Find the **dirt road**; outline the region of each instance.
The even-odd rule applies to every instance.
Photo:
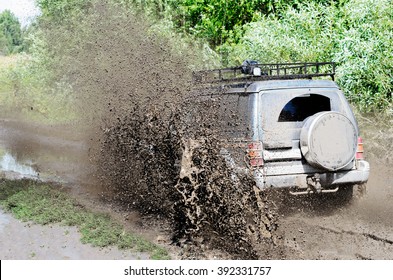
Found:
[[[287,258],[296,259],[393,259],[393,179],[392,168],[373,159],[371,175],[368,184],[368,191],[366,196],[361,199],[354,201],[351,205],[332,211],[325,211],[321,209],[315,212],[305,206],[293,209],[292,213],[287,213],[280,220],[280,226],[285,238],[285,243],[287,247]]]
[[[279,222],[279,231],[282,236],[280,252],[272,252],[273,258],[296,259],[393,259],[393,168],[385,161],[381,161],[376,158],[370,158],[371,166],[371,174],[368,186],[368,192],[366,196],[345,207],[333,209],[314,209],[300,200],[292,201],[290,207],[280,213]],[[0,121],[0,145],[14,156],[20,162],[30,161],[31,165],[39,172],[42,178],[56,179],[69,185],[72,193],[98,204],[100,190],[94,179],[94,168],[88,160],[88,148],[77,134],[58,127],[32,127],[9,121]],[[68,255],[49,254],[35,255],[40,258],[106,258],[100,252],[84,255],[78,255],[77,245],[67,245]],[[31,235],[37,240],[36,245],[41,246],[48,252],[57,247],[49,245],[50,235],[64,236],[64,230],[53,226],[54,233]],[[165,233],[165,229],[150,228],[144,225],[143,233],[153,240]],[[123,221],[130,227],[141,231],[141,220],[130,215]],[[22,228],[19,239],[24,241],[27,237],[22,232],[33,230],[37,226],[24,224]],[[18,223],[9,216],[1,213],[3,221],[7,220],[6,225]],[[9,251],[4,258],[28,258]],[[122,257],[124,255],[117,255],[113,258]],[[125,217],[125,213],[119,213]],[[26,243],[20,242],[21,246]],[[40,227],[38,231],[44,230]]]
[[[107,248],[103,249],[80,243],[81,236],[76,227],[68,227],[56,225],[45,226],[24,222],[17,220],[9,214],[3,212],[0,208],[0,259],[5,260],[25,260],[30,259],[65,260],[69,259],[76,260],[81,260],[86,259],[90,260],[131,259],[148,259],[148,255],[144,253],[135,253],[125,250],[119,250],[116,248]]]
[[[82,140],[83,137],[74,126],[65,127],[29,125],[13,120],[0,120],[0,170],[0,177],[15,179],[25,177],[47,181],[60,182],[79,201],[90,208],[100,211],[106,211],[110,209],[103,202],[99,203],[101,191],[94,176],[94,167],[90,163],[88,157],[88,149]],[[148,253],[136,253],[129,250],[120,250],[116,248],[106,248],[102,249],[81,243],[81,235],[76,228],[56,225],[44,226],[22,222],[0,209],[0,259],[135,259],[149,259]],[[161,244],[165,238],[160,230],[154,229],[150,231],[141,227],[138,216],[130,213],[123,215],[112,210],[111,214],[120,220],[130,221],[132,230],[149,237],[148,239],[155,241],[159,237]]]

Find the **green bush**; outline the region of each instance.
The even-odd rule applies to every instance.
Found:
[[[248,24],[244,28],[244,34],[237,44],[226,43],[220,48],[228,54],[228,63],[232,65],[238,65],[245,59],[255,59],[262,63],[277,62],[326,61],[334,61],[338,64],[337,71],[337,80],[349,98],[365,111],[378,110],[389,108],[392,102],[393,77],[392,73],[393,59],[393,40],[392,36],[393,16],[393,3],[388,0],[377,0],[373,1],[361,0],[352,0],[341,6],[327,5],[312,3],[301,5],[296,9],[290,8],[281,14],[280,18],[272,15]]]
[[[75,112],[72,110],[73,100],[72,90],[69,84],[61,80],[54,83],[49,83],[48,79],[50,76],[48,69],[45,68],[41,62],[36,61],[35,56],[24,54],[20,54],[10,57],[0,57],[0,61],[12,61],[9,63],[0,63],[0,101],[1,115],[9,117],[16,116],[21,116],[27,119],[48,123],[59,122],[67,122],[75,118]]]
[[[332,58],[339,63],[338,71],[338,80],[348,96],[352,100],[364,110],[381,109],[391,106],[392,102],[393,76],[393,2],[388,0],[369,1],[361,0],[354,0],[344,6],[341,15],[346,19],[342,23],[341,35],[337,41]]]
[[[22,50],[23,46],[22,34],[21,29],[21,25],[19,21],[15,15],[9,10],[6,10],[0,13],[0,55],[7,55],[19,52]]]
[[[335,7],[327,7],[315,4],[308,4],[298,11],[290,7],[280,19],[273,15],[265,17],[258,21],[248,24],[244,27],[244,34],[238,44],[229,45],[228,43],[221,48],[229,50],[229,63],[233,65],[239,65],[245,58],[255,59],[265,63],[271,63],[283,61],[289,62],[306,61],[321,61],[331,57],[332,42],[331,38],[334,37],[334,27],[331,19],[334,18]]]
[[[239,65],[244,59],[254,59],[264,63],[273,62],[335,61],[337,65],[337,81],[351,101],[363,111],[384,110],[391,108],[393,80],[392,75],[393,57],[393,5],[391,0],[344,0],[334,1],[326,0],[304,1],[300,0],[286,1],[277,0],[233,1],[211,0],[207,1],[165,0],[144,1],[140,0],[108,0],[103,2],[96,0],[37,0],[42,11],[37,26],[29,36],[31,57],[28,64],[14,69],[9,73],[7,86],[12,84],[10,92],[17,90],[23,98],[17,102],[24,111],[34,107],[42,115],[47,115],[49,119],[53,113],[60,115],[72,115],[69,109],[74,98],[80,96],[81,92],[76,92],[75,76],[84,66],[75,58],[95,43],[94,36],[115,47],[119,39],[130,40],[121,30],[113,29],[105,39],[93,24],[102,22],[103,18],[97,18],[97,8],[104,9],[110,6],[116,10],[118,15],[115,21],[139,13],[149,27],[147,36],[154,36],[159,40],[170,41],[174,52],[183,53],[197,57],[189,64],[191,69],[200,68],[219,67],[219,60],[224,66]],[[102,68],[102,63],[96,67]]]

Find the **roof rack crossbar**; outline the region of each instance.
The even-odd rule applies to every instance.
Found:
[[[246,74],[245,75],[244,66],[198,71],[194,72],[194,81],[197,83],[222,83],[256,81],[291,79],[311,79],[315,77],[320,77],[329,76],[334,81],[335,69],[335,62],[314,62],[312,63],[285,63],[263,64],[253,64],[251,69],[260,68],[260,75]]]

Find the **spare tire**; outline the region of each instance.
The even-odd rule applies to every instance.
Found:
[[[301,131],[300,138],[300,146],[303,155],[309,164],[317,168],[325,169],[331,171],[339,170],[346,166],[354,159],[357,147],[357,139],[358,133],[355,124],[344,115],[338,112],[329,111],[327,112],[320,112],[306,119]]]

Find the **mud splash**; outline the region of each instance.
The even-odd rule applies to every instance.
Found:
[[[175,203],[174,208],[175,226],[178,237],[187,237],[196,247],[189,250],[203,248],[223,248],[234,257],[245,259],[266,258],[266,255],[260,255],[255,246],[259,243],[265,243],[270,244],[272,236],[276,228],[276,222],[275,217],[268,207],[268,203],[254,184],[253,180],[246,176],[234,178],[234,170],[228,167],[219,152],[221,148],[214,142],[214,137],[202,138],[196,141],[189,139],[182,145],[183,149],[180,176],[175,188],[182,196],[180,200]],[[203,250],[200,255],[205,258]]]
[[[142,17],[128,10],[122,10],[120,6],[113,7],[105,2],[100,1],[90,7],[82,22],[77,26],[58,28],[49,25],[47,34],[51,49],[61,57],[62,68],[55,70],[72,83],[73,89],[77,93],[75,106],[81,113],[81,120],[88,124],[91,150],[91,160],[97,165],[102,183],[107,188],[106,197],[121,204],[128,209],[136,209],[145,214],[156,214],[169,220],[173,228],[173,242],[183,247],[183,258],[209,258],[209,250],[219,250],[227,253],[229,258],[253,259],[267,257],[266,251],[255,249],[257,244],[274,245],[274,234],[277,227],[277,218],[265,196],[259,192],[251,178],[246,175],[238,175],[234,181],[234,172],[220,153],[222,140],[216,130],[228,115],[217,109],[221,106],[218,99],[208,98],[204,102],[198,101],[193,90],[190,65],[199,65],[197,50],[175,49],[173,40],[152,30],[149,23]]]
[[[211,119],[215,117],[204,102],[201,110],[195,109],[202,104],[193,103],[182,106],[183,110],[178,110],[167,117],[156,111],[145,108],[134,111],[115,125],[105,130],[104,146],[100,155],[101,167],[108,187],[116,200],[128,207],[136,209],[145,214],[157,213],[166,217],[173,226],[173,242],[183,247],[183,258],[208,258],[210,250],[221,250],[229,253],[231,258],[251,259],[268,257],[261,254],[260,243],[273,247],[275,239],[274,235],[277,227],[277,218],[265,195],[261,193],[250,176],[237,174],[226,162],[221,153],[221,141],[214,129]],[[189,110],[184,109],[191,107],[201,122],[190,124]]]

